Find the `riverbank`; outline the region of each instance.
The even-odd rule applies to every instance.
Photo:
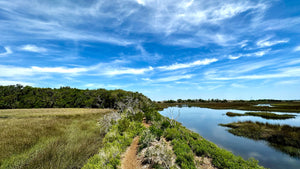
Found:
[[[275,102],[255,101],[233,101],[231,102],[182,102],[184,103],[178,102],[172,102],[174,103],[166,102],[157,102],[158,108],[161,110],[168,107],[182,106],[197,107],[205,108],[218,109],[230,109],[245,110],[256,111],[283,112],[300,113],[300,102],[298,101],[281,101]],[[271,105],[269,106],[257,106],[259,105]]]
[[[84,167],[85,169],[90,168],[118,168],[121,164],[121,158],[127,147],[131,145],[133,138],[139,137],[139,147],[138,156],[142,161],[142,165],[146,165],[158,168],[172,168],[193,169],[199,168],[196,166],[203,164],[200,159],[204,159],[211,162],[211,166],[217,168],[264,168],[259,166],[257,161],[252,158],[248,160],[244,160],[241,156],[236,156],[230,152],[217,146],[213,143],[206,140],[196,133],[184,127],[173,119],[171,119],[164,117],[154,110],[149,111],[145,112],[144,116],[136,118],[136,115],[126,115],[122,114],[122,118],[114,123],[110,130],[106,135],[104,139],[103,146],[100,150],[99,153],[92,157]],[[148,129],[142,123],[144,117],[146,122],[151,125]]]

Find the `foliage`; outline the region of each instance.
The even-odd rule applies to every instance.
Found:
[[[160,130],[162,129],[156,127],[153,125],[151,126],[149,127],[151,128],[149,128],[152,134],[156,136],[157,140],[158,139],[162,136],[163,132],[163,130]]]
[[[121,155],[131,143],[133,139],[136,135],[140,135],[145,129],[141,123],[139,122],[131,121],[126,118],[126,116],[125,116],[116,123],[116,124],[112,126],[111,130],[108,132],[103,140],[103,145],[104,145],[99,151],[99,153],[90,158],[88,162],[84,165],[83,169],[114,169],[119,168]]]
[[[140,151],[145,148],[150,146],[150,143],[154,141],[155,139],[156,141],[156,136],[152,134],[150,130],[148,129],[147,129],[143,131],[140,137],[139,144],[139,151]]]
[[[214,99],[207,100],[197,99],[193,100],[189,99],[184,101],[182,99],[178,102],[167,102],[169,101],[161,102],[157,102],[157,105],[160,110],[163,110],[164,108],[178,106],[185,106],[202,107],[216,109],[232,109],[258,111],[263,111],[284,112],[300,112],[300,102],[296,100],[249,100],[251,101],[245,100],[236,100],[230,101]],[[255,106],[259,104],[268,104],[272,105],[272,107],[262,106]]]
[[[202,138],[200,135],[189,130],[180,125],[177,125],[173,128],[168,128],[164,131],[164,135],[167,140],[172,140],[173,150],[177,157],[176,162],[183,168],[194,168],[191,159],[193,159],[192,153],[198,156],[204,156],[212,158],[212,162],[215,167],[220,168],[264,168],[259,166],[257,161],[253,159],[245,160],[243,158],[234,155],[230,152],[226,150],[220,148],[214,144]]]
[[[194,161],[194,155],[190,147],[187,143],[188,142],[180,139],[176,139],[172,141],[173,148],[174,152],[176,155],[176,161],[181,168],[184,169],[196,169]]]
[[[107,90],[103,89],[91,90],[82,90],[74,88],[66,87],[62,87],[58,89],[44,88],[37,88],[28,86],[16,85],[9,86],[0,86],[0,109],[28,108],[111,108],[120,109],[141,110],[153,106],[154,103],[151,100],[140,93],[136,92],[129,92],[122,90]],[[124,103],[121,106],[120,103]]]

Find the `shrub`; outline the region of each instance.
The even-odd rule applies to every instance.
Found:
[[[162,136],[163,132],[163,130],[160,130],[162,129],[156,127],[153,125],[151,126],[149,127],[151,128],[149,128],[152,134],[156,136],[157,140],[158,139]]]

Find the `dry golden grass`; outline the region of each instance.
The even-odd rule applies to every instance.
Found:
[[[97,125],[97,121],[106,113],[112,111],[108,109],[72,109],[22,109],[0,110],[0,168],[80,168],[87,160],[91,156],[96,153],[101,144],[104,134]]]

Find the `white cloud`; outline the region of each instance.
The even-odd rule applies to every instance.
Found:
[[[185,79],[189,79],[193,77],[193,75],[189,74],[187,75],[172,76],[156,79],[152,81],[157,82],[168,82],[180,80]]]
[[[229,77],[208,77],[212,80],[232,80],[243,79],[248,80],[265,79],[281,78],[294,77],[300,77],[300,67],[295,67],[291,68],[282,69],[278,72],[277,73],[263,74],[259,74],[245,75]]]
[[[300,46],[298,46],[294,48],[294,51],[300,51]]]
[[[300,84],[300,81],[298,80],[287,80],[283,81],[280,81],[275,84],[277,85],[289,85]]]
[[[0,85],[6,86],[9,85],[13,85],[20,84],[24,86],[33,86],[34,84],[29,82],[17,81],[3,80],[0,79]]]
[[[49,73],[58,74],[62,74],[77,75],[80,73],[86,72],[90,70],[90,68],[76,68],[58,67],[39,67],[35,66],[29,67],[21,67],[4,65],[0,65],[0,73],[1,71],[0,77],[8,77],[12,78],[17,77],[25,77],[39,75],[43,74],[44,75]]]
[[[193,67],[203,65],[207,65],[217,61],[219,60],[215,58],[209,59],[205,58],[207,59],[202,60],[198,60],[190,63],[178,63],[168,66],[162,66],[158,67],[159,69],[166,70],[175,70],[180,69]]]
[[[270,37],[257,41],[257,46],[262,47],[268,47],[283,43],[288,43],[289,41],[289,39],[276,40],[270,41],[268,41],[272,38]]]
[[[32,76],[33,74],[33,72],[31,68],[18,67],[14,66],[0,65],[0,73],[1,71],[0,77],[13,77],[11,78],[15,77],[28,76]]]
[[[103,74],[111,76],[120,75],[127,74],[131,74],[136,75],[143,74],[145,73],[153,70],[153,67],[150,66],[149,68],[143,68],[139,69],[131,68],[124,68],[114,69],[110,69],[106,70]]]
[[[9,48],[11,47],[5,46],[4,48],[5,52],[4,53],[0,53],[0,57],[3,56],[5,56],[13,53],[11,49]]]
[[[145,5],[145,0],[136,0],[137,3],[141,5]]]
[[[228,58],[232,60],[238,59],[242,57],[251,57],[255,56],[260,57],[265,55],[271,50],[269,49],[265,50],[263,50],[252,53],[248,53],[240,54],[233,56],[234,55],[229,55]]]
[[[86,68],[74,68],[58,67],[42,67],[32,66],[31,69],[33,72],[38,73],[53,73],[70,74],[76,74],[84,72],[86,72],[90,69]]]
[[[43,53],[41,52],[45,52],[48,50],[46,48],[35,46],[37,45],[26,44],[28,45],[23,45],[25,46],[21,47],[21,50],[32,52]]]
[[[243,56],[241,55],[235,56],[229,55],[228,58],[232,60],[238,59]]]
[[[232,87],[239,88],[246,88],[246,86],[241,84],[235,83],[231,84]]]

